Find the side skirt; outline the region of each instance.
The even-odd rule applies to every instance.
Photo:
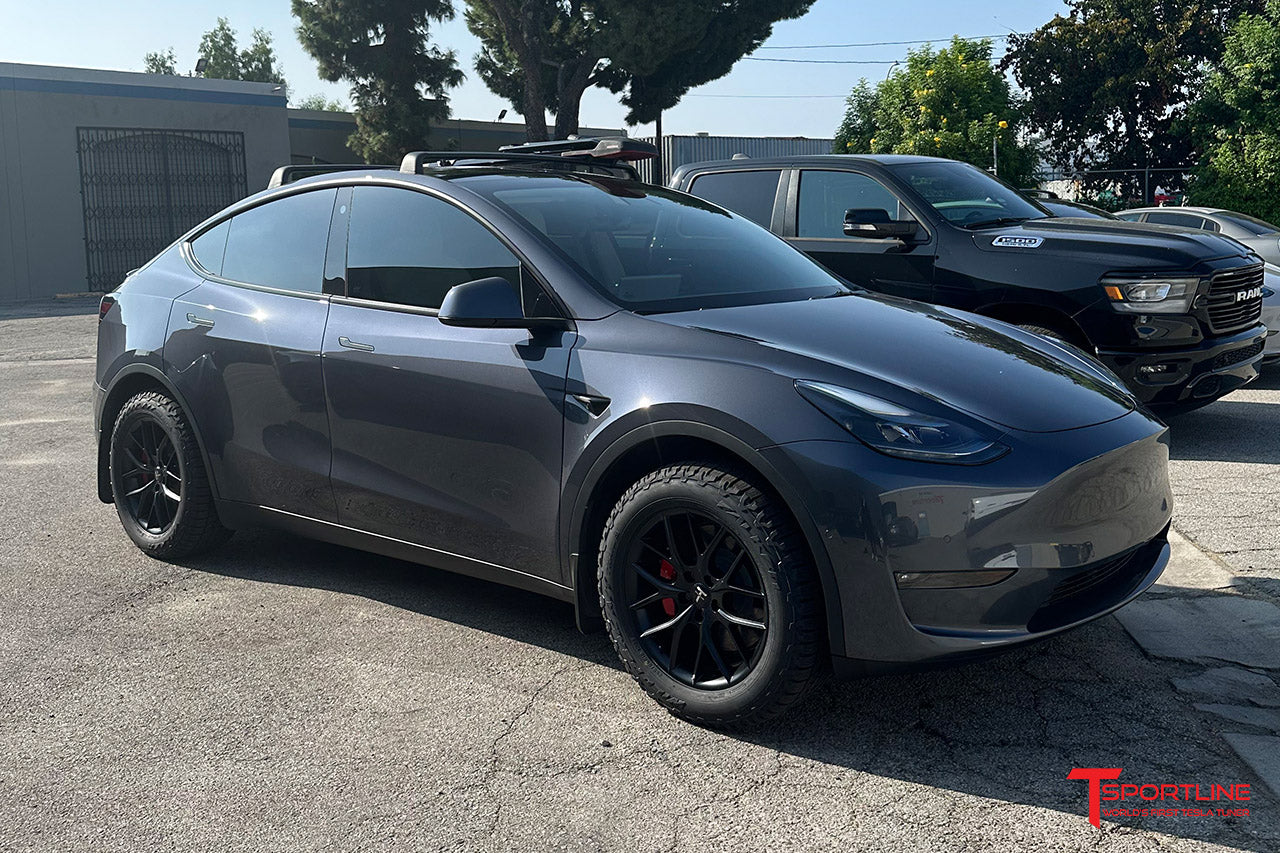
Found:
[[[569,602],[574,602],[574,592],[570,587],[510,568],[441,550],[281,510],[232,501],[217,501],[219,519],[228,527],[237,528],[260,526],[282,530],[299,536],[407,561],[521,589]]]

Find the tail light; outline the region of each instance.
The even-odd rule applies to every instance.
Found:
[[[114,296],[110,294],[106,294],[101,299],[99,307],[99,321],[101,322],[106,316],[114,304],[116,304],[116,300]]]

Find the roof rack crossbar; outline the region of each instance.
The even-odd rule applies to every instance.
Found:
[[[589,159],[557,155],[533,154],[506,151],[490,152],[460,151],[420,151],[406,154],[400,165],[400,172],[420,175],[425,167],[435,164],[447,167],[457,165],[462,161],[471,161],[471,165],[481,165],[499,162],[521,162],[540,165],[547,168],[565,171],[580,171],[593,170],[610,177],[622,176],[632,180],[640,180],[640,176],[634,167],[621,161]]]
[[[268,189],[276,188],[305,178],[338,172],[366,170],[386,170],[395,169],[393,165],[379,164],[296,164],[278,167],[273,173],[268,184]]]

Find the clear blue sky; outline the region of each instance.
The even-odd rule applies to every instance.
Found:
[[[346,85],[320,81],[314,63],[297,42],[288,0],[221,0],[217,3],[146,0],[0,0],[0,61],[141,71],[144,53],[173,46],[182,71],[193,67],[200,35],[213,26],[219,14],[228,18],[244,42],[255,26],[272,32],[285,74],[296,97],[319,92],[349,103]],[[719,135],[799,135],[822,138],[833,134],[844,108],[840,98],[726,98],[722,95],[844,95],[860,77],[883,77],[888,64],[838,65],[743,61],[727,76],[697,89],[663,118],[666,133],[710,132]],[[1058,0],[818,0],[804,18],[779,23],[765,47],[794,45],[934,39],[1024,31],[1038,26],[1066,7]],[[459,16],[434,31],[436,43],[455,50],[469,78],[450,94],[454,117],[491,120],[507,105],[484,87],[471,66],[479,45]],[[823,50],[758,50],[755,57],[889,61],[905,57],[905,45]],[[581,118],[585,125],[621,127],[624,111],[610,93],[593,89],[584,99]],[[653,127],[632,128],[634,135],[646,135]]]

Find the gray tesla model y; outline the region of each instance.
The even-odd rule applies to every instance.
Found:
[[[99,497],[115,504],[126,534],[146,553],[166,560],[212,549],[239,526],[263,525],[504,583],[573,602],[583,629],[604,625],[628,671],[653,698],[683,718],[710,725],[760,722],[781,713],[821,672],[853,673],[967,657],[1059,633],[1122,606],[1152,584],[1168,561],[1167,431],[1099,364],[1034,334],[965,313],[857,291],[761,227],[698,198],[638,182],[615,142],[577,156],[543,152],[409,155],[400,170],[357,167],[304,177],[285,169],[275,187],[229,207],[176,241],[102,300],[96,379]]]

